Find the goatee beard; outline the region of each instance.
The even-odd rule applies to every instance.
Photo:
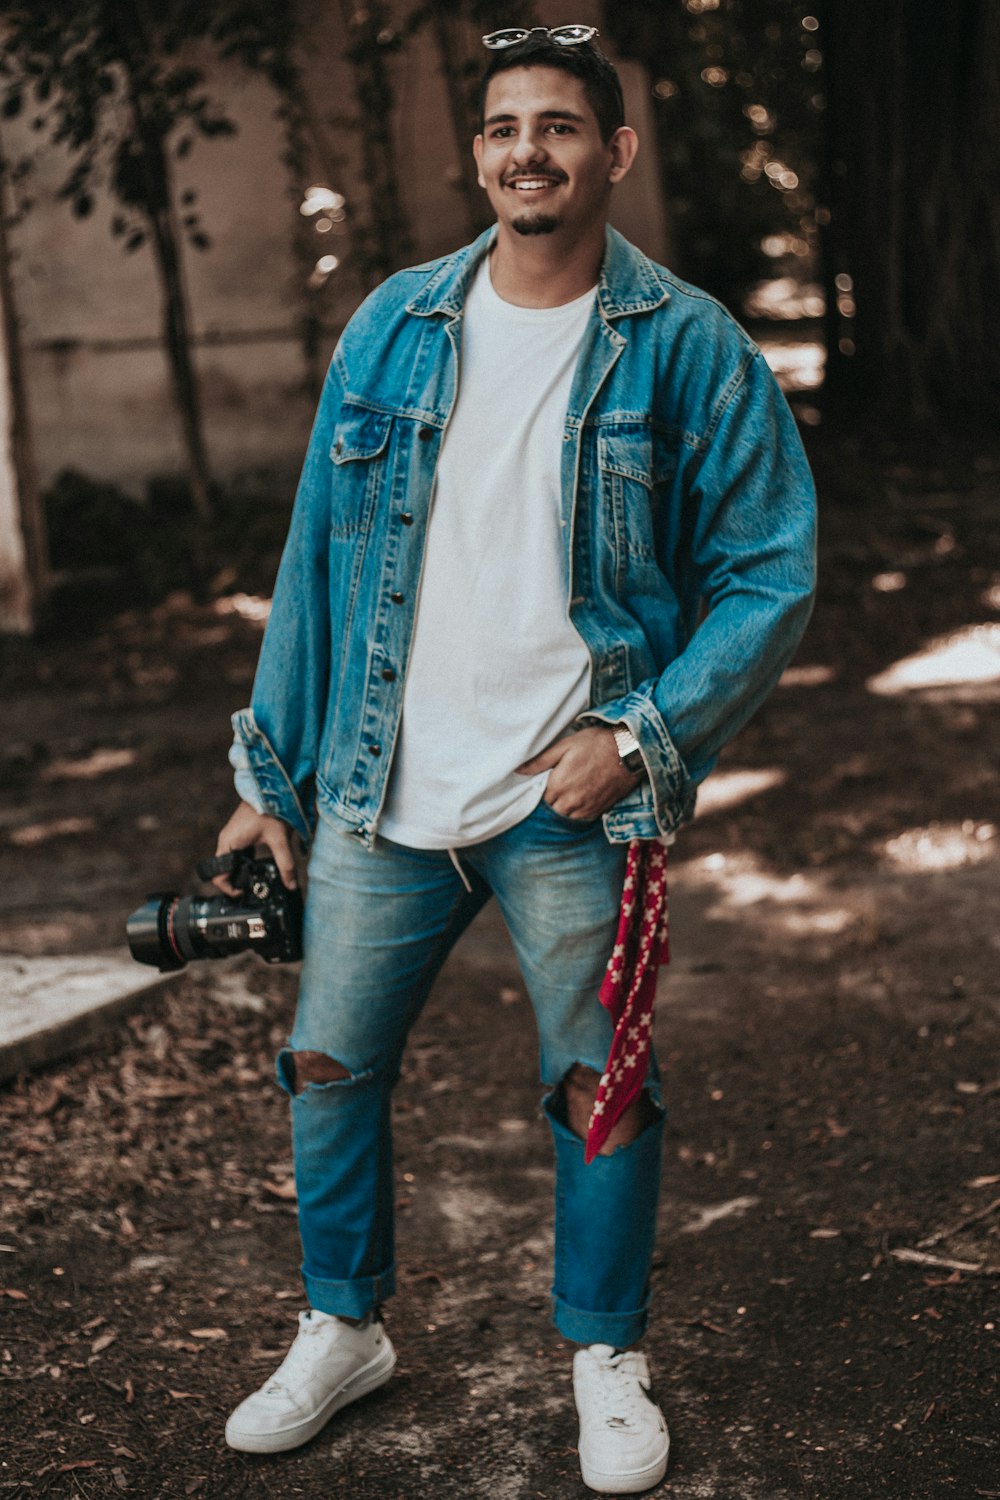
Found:
[[[519,235],[528,236],[551,234],[559,228],[559,221],[555,216],[540,214],[536,214],[511,221],[512,227]]]

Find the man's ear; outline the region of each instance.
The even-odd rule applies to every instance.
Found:
[[[473,153],[477,168],[477,179],[479,186],[485,189],[486,185],[481,168],[481,161],[483,146],[483,138],[481,134],[477,134],[474,139],[473,144]]]
[[[627,174],[635,159],[639,145],[638,138],[634,130],[627,126],[622,126],[614,133],[609,142],[609,147],[611,154],[611,164],[609,172],[609,181],[614,184],[622,180]]]

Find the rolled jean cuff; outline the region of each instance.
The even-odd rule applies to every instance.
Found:
[[[648,1326],[649,1304],[633,1311],[619,1312],[596,1312],[571,1307],[557,1295],[553,1294],[553,1320],[560,1333],[571,1341],[585,1345],[602,1342],[618,1349],[626,1348],[642,1336]]]
[[[311,1307],[323,1313],[360,1319],[396,1292],[395,1265],[390,1265],[385,1272],[375,1276],[360,1277],[347,1280],[331,1280],[314,1277],[302,1269],[303,1284]]]

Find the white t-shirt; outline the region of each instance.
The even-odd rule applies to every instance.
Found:
[[[590,702],[590,657],[568,616],[567,543],[561,520],[561,466],[565,417],[579,350],[597,288],[563,306],[538,309],[507,304],[492,288],[487,257],[474,278],[465,302],[459,390],[439,459],[398,740],[379,832],[393,841],[419,848],[458,848],[490,838],[524,818],[540,800],[548,774],[523,778],[514,769],[568,729]]]

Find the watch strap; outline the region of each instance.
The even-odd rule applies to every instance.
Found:
[[[630,773],[635,774],[643,770],[644,766],[639,743],[629,728],[625,725],[619,725],[613,729],[614,738],[621,762]]]

